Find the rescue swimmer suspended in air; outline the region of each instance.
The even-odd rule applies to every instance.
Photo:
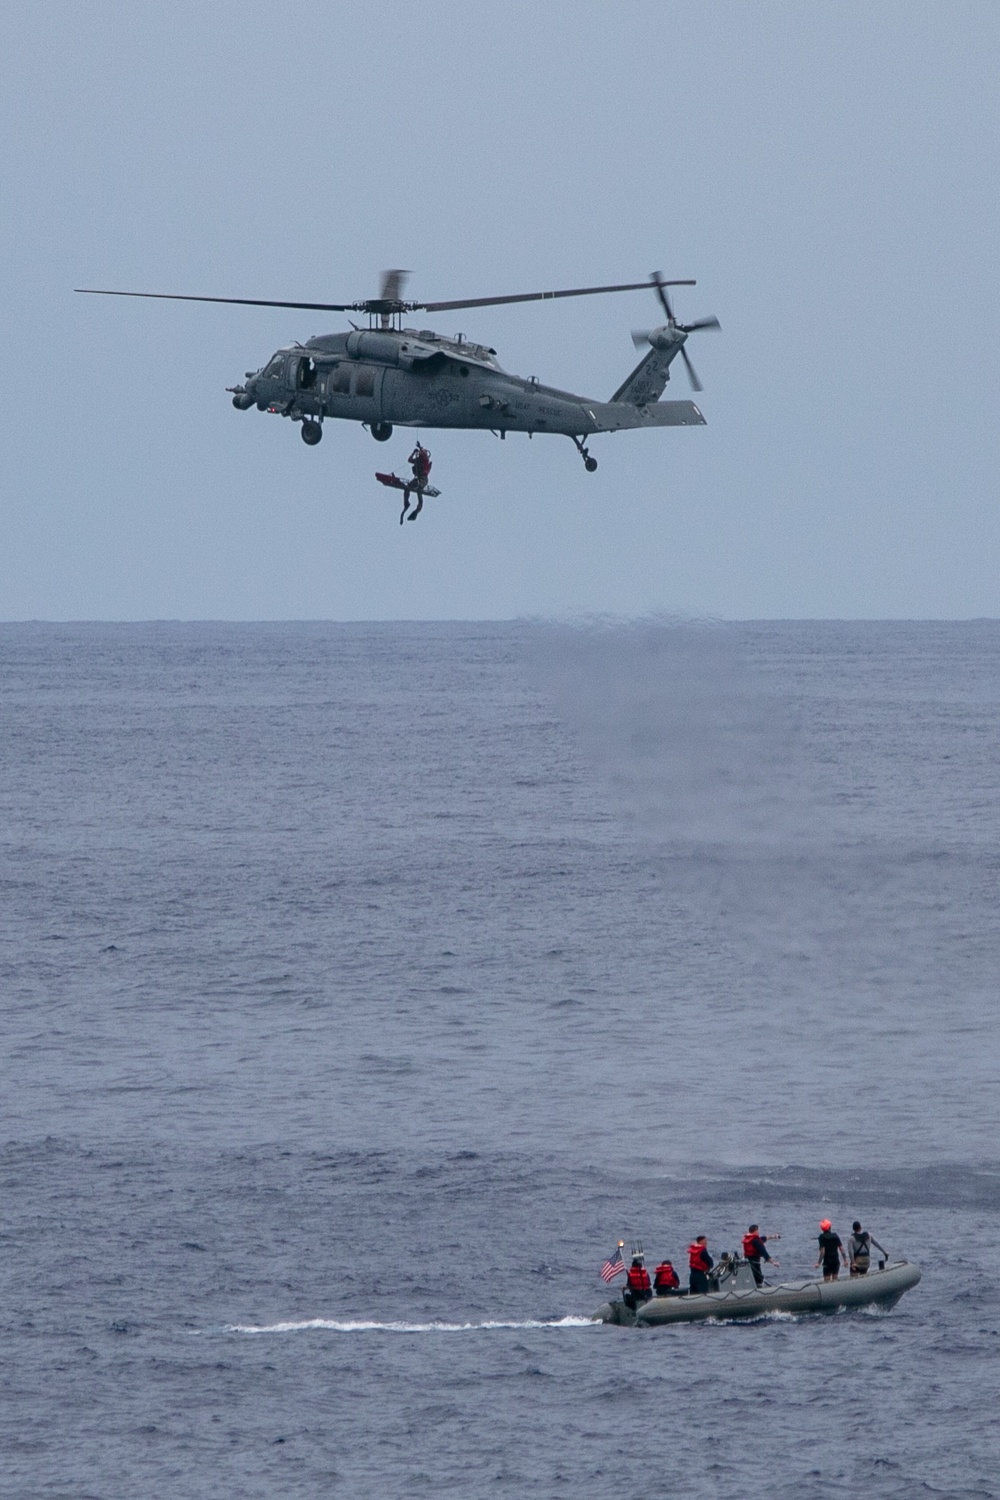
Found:
[[[647,282],[419,304],[400,299],[406,271],[385,271],[378,297],[347,305],[88,289],[75,290],[95,294],[367,314],[368,328],[321,335],[279,349],[259,371],[247,373],[244,383],[230,388],[234,407],[276,413],[301,424],[302,441],[311,446],[320,443],[326,418],[361,422],[378,442],[389,440],[394,426],[490,430],[502,439],[510,432],[562,434],[573,441],[590,473],[598,467],[583,441],[594,434],[635,428],[704,425],[706,419],[692,400],[660,401],[674,359],[680,354],[695,392],[703,390],[684,346],[689,333],[721,327],[714,316],[684,325],[675,318],[667,287],[695,285],[694,280],[667,280],[654,272]],[[634,344],[648,348],[642,360],[607,402],[595,401],[504,372],[493,349],[467,340],[403,326],[403,315],[419,311],[430,313],[643,289],[653,287],[666,317],[665,325],[632,334]]]

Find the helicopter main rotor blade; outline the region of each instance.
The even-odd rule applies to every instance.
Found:
[[[673,310],[664,287],[675,283],[664,281],[660,272],[655,272],[650,275],[649,281],[654,286],[670,326],[674,326],[675,320]]]
[[[325,304],[310,302],[276,301],[264,299],[232,298],[188,295],[184,294],[160,294],[113,290],[76,288],[76,292],[88,294],[148,298],[160,300],[183,300],[199,302],[219,303],[286,308],[302,310],[311,310],[345,312],[358,309],[359,304]]]
[[[395,270],[383,273],[381,297],[344,304],[283,300],[224,297],[184,294],[152,293],[106,289],[78,288],[73,290],[81,294],[118,296],[160,300],[178,300],[208,303],[336,312],[360,311],[375,314],[415,311],[437,312],[648,289],[650,282],[567,289],[504,296],[419,303],[401,301],[399,295],[406,272]],[[657,273],[652,281],[671,324],[675,321],[664,287],[697,284],[693,279],[662,280]],[[711,320],[691,327],[719,326]]]
[[[534,301],[637,290],[649,290],[649,281],[638,283],[558,290],[494,297],[445,301],[411,305],[414,310],[437,312],[479,307],[495,306]],[[657,286],[676,285],[696,285],[695,280],[679,280],[668,282],[660,282]]]
[[[397,303],[400,299],[403,286],[411,273],[402,269],[391,269],[383,272],[379,292],[379,301]]]

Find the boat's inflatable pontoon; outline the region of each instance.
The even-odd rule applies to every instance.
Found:
[[[820,1279],[795,1281],[758,1287],[747,1261],[734,1261],[722,1264],[717,1271],[718,1289],[705,1294],[659,1296],[639,1305],[636,1313],[622,1301],[604,1304],[593,1316],[594,1321],[643,1327],[713,1318],[722,1319],[757,1317],[775,1311],[804,1314],[875,1305],[888,1309],[895,1305],[906,1290],[916,1285],[922,1276],[918,1267],[905,1261],[894,1262],[863,1275],[826,1282]]]

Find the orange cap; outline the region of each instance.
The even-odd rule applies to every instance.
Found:
[[[820,1229],[825,1231],[830,1230],[832,1226],[830,1221],[827,1219],[823,1219],[819,1224]]]

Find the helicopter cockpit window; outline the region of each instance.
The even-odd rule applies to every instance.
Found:
[[[279,355],[275,355],[268,364],[263,374],[268,378],[277,379],[281,378],[283,370],[284,360],[283,356]]]
[[[297,389],[308,390],[315,386],[317,378],[317,368],[311,357],[299,358],[297,370],[296,381]]]

